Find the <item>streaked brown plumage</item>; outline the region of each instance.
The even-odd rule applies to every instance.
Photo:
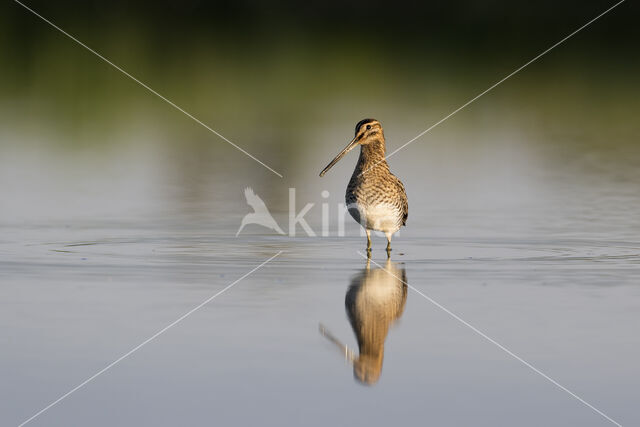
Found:
[[[374,119],[364,119],[356,125],[354,138],[347,146],[320,174],[321,177],[348,152],[357,146],[361,146],[360,156],[348,186],[345,197],[347,207],[352,217],[365,228],[367,235],[367,252],[371,250],[370,230],[383,231],[388,239],[387,251],[389,255],[391,237],[401,226],[406,225],[408,214],[408,203],[406,193],[402,182],[390,172],[388,164],[385,158],[385,138],[381,123]]]

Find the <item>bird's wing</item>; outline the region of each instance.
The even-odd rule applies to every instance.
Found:
[[[405,189],[403,184],[400,180],[396,178],[399,186],[401,190],[401,207],[403,215],[402,220],[403,218],[403,225],[407,226],[406,225],[406,221],[408,217],[408,198],[407,198]]]
[[[261,198],[255,194],[251,187],[247,187],[245,190],[245,195],[247,203],[257,212],[261,212],[268,211],[265,204]]]
[[[408,218],[408,203],[405,197],[403,208],[403,225],[407,226],[406,225],[406,222]]]

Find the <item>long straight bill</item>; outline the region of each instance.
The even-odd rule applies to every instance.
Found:
[[[325,173],[339,161],[344,155],[350,151],[356,146],[358,145],[357,142],[357,138],[354,138],[332,161],[323,169],[319,176],[323,177]]]
[[[352,363],[355,359],[355,355],[354,351],[350,349],[340,341],[323,326],[325,325],[319,324],[319,330],[320,334],[326,338],[337,347],[344,356],[347,362]]]

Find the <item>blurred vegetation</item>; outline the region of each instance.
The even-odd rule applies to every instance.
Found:
[[[132,2],[120,1],[73,1],[47,2],[39,0],[24,3],[231,139],[262,147],[257,151],[287,147],[288,154],[295,155],[295,143],[308,136],[311,127],[328,123],[349,127],[363,116],[376,115],[419,132],[612,5],[605,1],[519,3],[490,1],[439,2],[422,4],[351,1],[341,3],[237,1],[213,2],[190,1]],[[210,138],[206,131],[143,89],[15,3],[6,1],[0,8],[0,123],[4,126],[21,126],[19,133],[46,131],[50,140],[72,145],[113,143],[132,130],[154,128],[165,140],[196,140]],[[561,115],[563,127],[569,122],[587,129],[586,115],[613,122],[619,132],[638,134],[633,119],[637,114],[640,62],[637,54],[638,30],[633,12],[638,7],[629,1],[492,93],[492,109],[512,117],[542,116],[544,124]],[[474,111],[478,120],[483,120],[486,112],[480,105]]]

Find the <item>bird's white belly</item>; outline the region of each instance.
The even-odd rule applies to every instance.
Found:
[[[400,227],[401,222],[399,219],[400,213],[397,207],[391,204],[381,203],[383,204],[367,205],[356,203],[355,207],[358,211],[360,224],[367,229],[395,233]]]

